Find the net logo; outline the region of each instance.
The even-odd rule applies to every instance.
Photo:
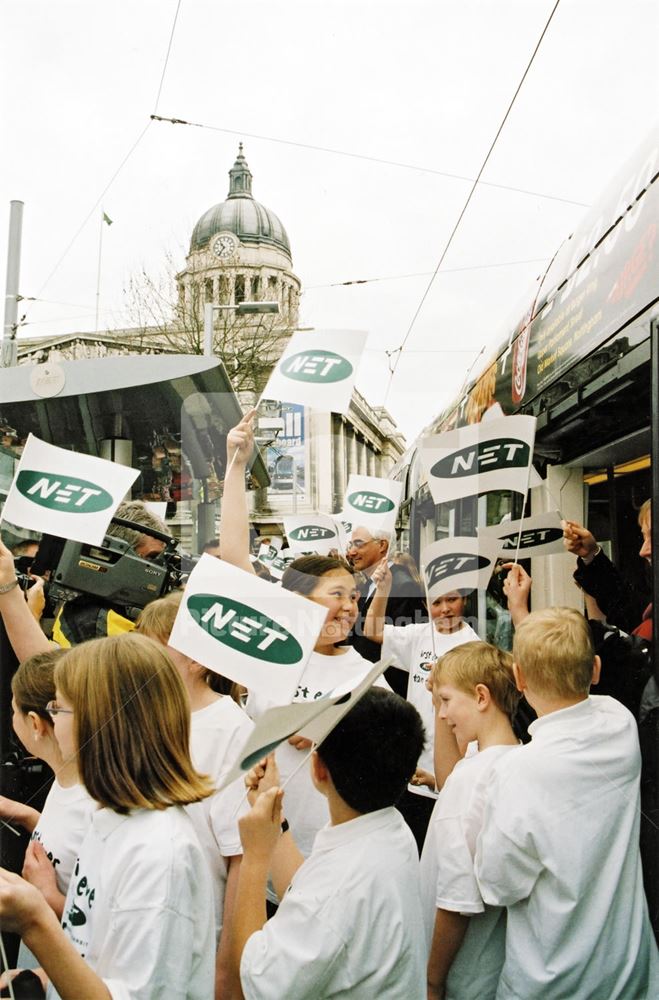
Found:
[[[381,494],[372,492],[357,492],[352,494],[348,498],[348,502],[354,508],[374,513],[385,513],[394,509],[395,505],[391,499]]]
[[[301,526],[293,530],[289,534],[289,539],[296,541],[309,541],[327,539],[331,539],[336,537],[336,533],[329,529],[321,526],[307,525],[309,526]]]
[[[77,478],[62,478],[46,473],[23,469],[18,475],[16,485],[19,493],[38,505],[51,510],[85,514],[98,513],[111,507],[115,503],[112,495],[97,484]]]
[[[438,558],[432,561],[426,568],[428,587],[431,588],[434,584],[457,574],[481,570],[487,568],[490,564],[490,560],[484,556],[468,553],[453,553]]]
[[[278,623],[254,608],[229,598],[210,594],[196,594],[187,599],[187,608],[191,616],[208,635],[222,644],[256,659],[274,664],[285,665],[297,663],[303,658],[302,648],[294,636]]]
[[[339,382],[349,377],[353,371],[353,367],[347,359],[333,352],[327,351],[301,352],[294,355],[284,361],[281,368],[282,373],[288,377],[298,381],[322,384]]]
[[[431,472],[434,477],[441,478],[455,477],[459,478],[471,476],[477,473],[528,467],[530,460],[530,448],[526,442],[514,439],[497,439],[490,441],[482,442],[452,453],[439,461],[432,467]]]
[[[520,550],[537,546],[548,544],[563,538],[563,532],[561,528],[550,528],[521,531]],[[501,537],[503,551],[516,550],[517,546],[518,532]]]
[[[295,560],[295,556],[279,556],[272,561],[272,565],[276,570],[281,571],[285,571]]]

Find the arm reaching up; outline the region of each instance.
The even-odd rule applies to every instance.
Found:
[[[257,411],[253,409],[246,414],[238,425],[230,430],[227,436],[227,468],[222,499],[220,527],[220,553],[223,560],[248,572],[254,573],[250,559],[249,536],[249,520],[245,484],[245,473],[254,449],[254,437],[252,423]]]
[[[502,565],[501,570],[509,570],[503,584],[503,589],[508,601],[508,606],[514,626],[518,626],[529,614],[529,597],[531,586],[531,578],[519,563],[509,564]]]
[[[386,614],[387,603],[391,592],[393,578],[388,563],[386,556],[377,566],[371,577],[376,586],[376,590],[364,621],[364,633],[366,637],[379,644],[383,643],[384,631],[384,621]]]
[[[587,529],[576,522],[563,519],[562,523],[564,538],[564,544],[567,551],[574,554],[583,560],[586,565],[590,564],[601,549],[592,533]]]

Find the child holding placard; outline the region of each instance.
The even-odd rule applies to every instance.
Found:
[[[282,587],[325,607],[327,615],[294,697],[294,701],[312,701],[340,685],[353,685],[369,671],[371,664],[345,643],[358,615],[358,592],[351,569],[342,559],[317,554],[297,558],[283,573]],[[254,442],[251,423],[256,411],[250,411],[227,436],[227,466],[220,532],[223,559],[250,573],[254,572],[249,556],[249,522],[245,490],[245,472],[252,455]],[[317,831],[328,821],[327,800],[314,789],[308,767],[300,769],[300,751],[307,751],[311,743],[293,737],[290,744],[281,745],[276,754],[283,781],[287,779],[287,818],[302,853],[306,856],[310,853]],[[255,690],[250,690],[246,708],[251,717],[258,718],[271,704]]]
[[[413,707],[391,692],[371,688],[326,737],[312,757],[312,778],[317,789],[328,801],[330,820],[317,836],[311,856],[304,863],[288,832],[281,835],[282,792],[275,786],[260,794],[251,813],[239,822],[245,855],[239,880],[231,953],[234,973],[247,1000],[318,1000],[323,997],[387,998],[391,1000],[419,1000],[425,996],[425,960],[420,901],[419,873],[413,837],[394,807],[416,765],[424,737],[421,719]],[[270,868],[283,900],[278,911],[267,924],[263,893]],[[270,760],[264,776],[268,786],[272,764]]]
[[[419,765],[399,806],[415,837],[420,854],[426,831],[443,775],[449,773],[457,758],[441,762],[442,774],[436,774],[432,738],[435,728],[435,715],[431,694],[426,687],[433,661],[458,645],[479,640],[478,635],[463,619],[465,598],[460,591],[451,591],[436,598],[430,605],[431,623],[396,626],[384,624],[385,612],[392,584],[392,575],[387,560],[383,558],[373,574],[376,589],[364,623],[365,636],[382,645],[382,654],[385,659],[392,657],[394,665],[408,673],[407,698],[419,711],[430,739],[419,760]]]

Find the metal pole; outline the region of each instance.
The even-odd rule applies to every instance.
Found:
[[[98,333],[99,321],[100,291],[101,276],[102,254],[104,216],[104,212],[101,213],[99,236],[99,244],[97,268],[96,306],[95,315],[95,332]]]
[[[206,302],[204,309],[204,348],[203,350],[204,356],[212,356],[213,352],[213,319],[215,306],[211,303]]]
[[[654,318],[651,323],[650,331],[651,347],[651,475],[653,506],[651,525],[652,553],[653,610],[654,666],[655,676],[659,683],[659,671],[657,659],[657,639],[659,623],[659,505],[659,318]]]
[[[13,200],[10,203],[10,218],[8,247],[4,325],[0,366],[5,367],[14,367],[17,363],[17,348],[16,339],[17,327],[18,291],[20,271],[23,201]]]

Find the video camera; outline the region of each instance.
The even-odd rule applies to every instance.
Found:
[[[35,575],[47,577],[46,593],[49,604],[53,607],[82,595],[96,597],[102,601],[132,609],[137,613],[149,603],[179,586],[186,578],[193,564],[192,558],[178,551],[178,542],[171,536],[139,523],[116,517],[111,522],[165,542],[164,550],[153,558],[146,559],[139,556],[127,541],[108,534],[101,545],[79,542],[43,534],[37,553],[32,562],[31,571]]]

